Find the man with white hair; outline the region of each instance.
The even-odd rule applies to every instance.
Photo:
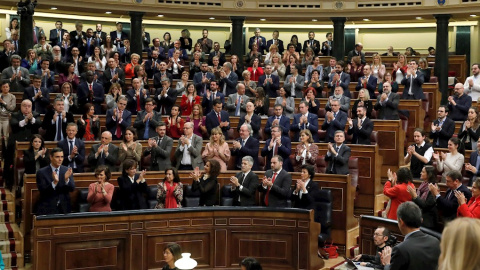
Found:
[[[254,163],[254,159],[250,156],[244,156],[242,159],[241,168],[241,172],[239,172],[234,176],[230,177],[230,181],[232,185],[233,201],[233,206],[256,206],[255,197],[256,190],[259,182],[258,176],[252,172],[252,168]]]
[[[326,107],[326,111],[331,111],[331,104],[330,106],[331,101],[335,99],[339,101],[340,105],[340,110],[341,110],[348,114],[348,112],[350,105],[350,98],[345,96],[343,93],[344,93],[343,88],[340,86],[336,86],[333,95],[329,97],[329,99],[327,102]]]
[[[252,136],[253,132],[251,125],[247,124],[243,124],[240,128],[239,132],[240,134],[240,138],[237,138],[232,144],[232,148],[231,152],[232,156],[236,156],[236,168],[241,169],[242,159],[245,156],[249,156],[254,157],[254,163],[252,169],[255,170],[259,170],[258,165],[258,159],[259,145],[260,145],[258,140]]]
[[[267,45],[265,37],[261,36],[261,32],[260,28],[256,28],[253,37],[250,37],[249,42],[248,48],[251,50],[254,43],[257,44],[258,51],[263,55],[265,54],[264,52],[266,48],[266,44]]]
[[[184,124],[183,129],[184,133],[178,141],[178,145],[175,152],[176,164],[176,168],[179,170],[192,170],[196,168],[203,169],[204,166],[201,154],[202,149],[203,139],[199,136],[193,133],[193,122],[188,122]]]

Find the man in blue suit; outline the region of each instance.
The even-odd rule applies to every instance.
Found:
[[[219,126],[222,130],[223,134],[227,140],[228,136],[227,132],[230,128],[230,121],[228,112],[222,110],[223,105],[221,101],[219,99],[215,99],[213,102],[213,110],[209,113],[206,116],[205,122],[207,130],[210,134],[210,131],[214,128]]]
[[[50,152],[50,158],[51,162],[49,166],[41,168],[37,171],[36,178],[37,187],[39,191],[40,195],[39,199],[36,205],[36,215],[66,214],[71,212],[70,192],[74,191],[75,187],[73,176],[73,169],[62,165],[64,158],[62,149],[58,148],[53,148]]]
[[[402,97],[402,99],[425,99],[423,91],[422,86],[425,80],[423,73],[417,70],[418,66],[416,60],[411,60],[408,65],[407,73],[405,77],[403,78],[401,83],[405,86]]]
[[[278,97],[277,90],[279,90],[279,77],[276,75],[272,74],[272,66],[270,65],[266,65],[265,68],[265,74],[259,77],[259,80],[257,85],[264,88],[265,92],[265,94],[269,96],[270,98],[274,98]]]
[[[238,78],[237,74],[234,72],[232,72],[232,64],[229,62],[227,62],[223,64],[223,71],[220,72],[220,89],[223,94],[228,97],[229,95],[237,93],[236,89]]]
[[[117,103],[117,108],[113,108],[108,110],[106,116],[106,126],[107,130],[111,133],[114,140],[119,140],[123,139],[124,133],[125,135],[126,128],[131,126],[131,111],[126,110],[127,102],[127,98],[124,96],[119,96]]]
[[[311,131],[314,141],[314,142],[319,143],[318,130],[318,116],[314,114],[308,112],[309,103],[305,101],[301,101],[299,105],[299,114],[294,115],[293,122],[289,129],[294,132],[294,136],[293,141],[298,142],[299,140],[299,134],[301,130],[308,129]],[[345,119],[346,122],[346,116]]]
[[[258,51],[263,55],[265,54],[266,47],[267,45],[265,37],[261,36],[260,34],[261,32],[259,28],[256,28],[255,31],[255,35],[252,37],[250,37],[249,42],[248,48],[251,50],[252,48],[252,44],[255,43],[257,44]]]
[[[23,95],[23,100],[27,99],[32,102],[32,110],[41,114],[45,114],[47,112],[47,108],[50,103],[49,92],[48,88],[42,88],[42,78],[38,75],[34,75],[33,80],[33,85],[25,89]]]
[[[259,170],[258,161],[259,141],[251,135],[254,133],[250,124],[243,124],[240,128],[239,132],[240,134],[240,138],[238,138],[233,142],[233,146],[231,150],[232,156],[236,156],[236,160],[235,164],[237,169],[241,169],[242,158],[246,156],[250,156],[253,158],[254,162],[252,170],[256,171]]]
[[[218,90],[218,82],[214,80],[210,82],[210,90],[207,90],[202,100],[202,107],[205,115],[206,115],[212,110],[213,106],[213,101],[219,99],[223,105],[225,102],[225,97],[222,92],[221,94]]]
[[[283,169],[289,172],[293,172],[293,167],[290,161],[289,157],[291,153],[291,141],[289,137],[283,135],[283,127],[276,125],[271,128],[271,137],[273,138],[267,140],[264,147],[261,152],[261,156],[266,157],[266,166],[265,170],[271,169],[271,160],[273,156],[278,155],[282,157],[284,161],[283,164]]]
[[[347,122],[347,114],[340,110],[340,105],[338,100],[334,99],[330,103],[332,111],[326,113],[325,120],[321,128],[327,132],[326,137],[326,142],[334,143],[334,135],[337,130],[344,130]]]
[[[344,65],[345,67],[344,61],[340,60],[341,61],[337,61],[335,68],[335,73],[330,74],[329,79],[328,86],[331,90],[329,95],[334,95],[334,90],[336,86],[341,86],[344,90],[344,95],[350,98],[351,98],[351,95],[349,90],[348,87],[350,83],[350,75],[344,72],[343,73]]]
[[[210,88],[210,82],[215,79],[215,75],[213,73],[209,72],[208,73],[209,68],[208,63],[204,62],[201,65],[201,72],[198,72],[194,74],[193,82],[197,91],[197,95],[201,96],[206,94],[207,90],[211,89]],[[238,81],[238,76],[237,79]]]
[[[181,54],[180,58],[184,60],[188,60],[188,55],[185,49],[180,48],[181,44],[180,40],[176,40],[174,43],[174,48],[169,49],[168,54],[168,58],[172,58],[175,51],[178,50],[182,53]]]
[[[91,71],[87,71],[86,76],[87,78],[86,82],[82,83],[78,86],[77,92],[78,102],[80,108],[84,108],[85,104],[90,103],[94,104],[95,110],[95,114],[101,114],[102,106],[101,106],[105,99],[104,89],[101,84],[94,82],[94,73]]]
[[[283,115],[283,106],[279,104],[276,104],[274,108],[274,115],[269,117],[265,126],[264,134],[265,133],[270,139],[271,130],[273,126],[281,126],[282,128],[282,135],[285,136],[289,136],[290,124],[290,120],[288,116]]]
[[[84,172],[84,165],[83,165],[85,158],[85,146],[84,142],[80,139],[76,138],[75,137],[78,131],[78,126],[74,123],[68,123],[66,129],[67,137],[57,143],[57,146],[63,150],[64,157],[63,164],[64,166],[72,168],[74,173],[80,173]]]
[[[358,91],[363,88],[368,90],[369,91],[370,99],[372,99],[376,98],[375,93],[376,88],[377,90],[377,78],[371,75],[371,69],[370,65],[365,65],[363,70],[364,72],[364,76],[360,78],[359,77],[358,83],[355,89]]]
[[[267,45],[266,50],[269,51],[271,45],[276,45],[278,49],[278,53],[281,55],[283,54],[284,50],[284,45],[282,40],[278,39],[279,35],[279,31],[278,30],[274,30],[272,35],[272,39],[267,41]]]
[[[57,45],[61,45],[62,39],[64,34],[67,33],[68,33],[68,31],[64,29],[62,29],[63,23],[60,21],[56,21],[55,24],[55,29],[51,29],[50,32],[49,39],[51,43],[49,43],[53,46]]]
[[[41,76],[42,84],[41,82],[42,88],[47,88],[50,93],[52,93],[54,89],[53,88],[54,82],[55,84],[54,76],[54,72],[49,70],[50,60],[47,58],[41,60],[41,69],[36,70],[36,75],[37,75]]]

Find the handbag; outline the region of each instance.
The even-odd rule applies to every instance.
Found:
[[[325,251],[329,254],[329,258],[337,258],[339,255],[337,251],[338,250],[338,246],[333,245],[333,240],[330,244],[326,244],[324,248]]]

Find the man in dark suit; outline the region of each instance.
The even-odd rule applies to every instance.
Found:
[[[213,102],[213,110],[206,115],[205,123],[208,133],[214,128],[219,126],[222,130],[223,134],[225,138],[229,138],[227,133],[230,128],[230,121],[228,113],[226,111],[222,110],[223,105],[222,103],[219,99],[215,99]]]
[[[74,173],[80,173],[84,172],[84,165],[83,165],[85,158],[85,146],[84,142],[80,139],[75,137],[78,131],[78,126],[74,123],[68,123],[66,129],[67,137],[57,143],[57,147],[62,148],[64,156],[63,165],[67,167],[71,167]]]
[[[398,270],[402,269],[415,270],[433,270],[437,269],[438,261],[440,254],[440,243],[438,239],[432,236],[426,234],[419,230],[422,223],[422,213],[419,207],[414,202],[408,201],[400,205],[397,210],[398,226],[400,230],[405,237],[404,241],[392,248],[388,246],[383,249],[381,259],[384,266],[384,270]]]
[[[39,199],[36,205],[36,215],[67,214],[71,212],[71,205],[69,193],[75,190],[75,185],[73,177],[73,170],[62,165],[64,158],[62,149],[58,148],[53,148],[50,152],[50,159],[51,161],[50,166],[44,167],[38,170],[36,176],[37,187],[40,194]]]
[[[186,51],[186,50],[181,48],[181,44],[180,40],[175,40],[174,43],[174,47],[168,50],[167,56],[169,59],[173,57],[174,54],[176,50],[180,51],[181,55],[180,54],[179,58],[184,60],[188,60],[188,55]]]
[[[197,91],[197,95],[205,95],[208,89],[209,90],[210,88],[210,82],[215,79],[215,75],[213,73],[209,72],[208,73],[209,68],[208,63],[204,62],[201,65],[201,72],[194,73],[193,82]],[[237,77],[237,82],[238,80],[238,75]]]
[[[157,50],[159,55],[158,54],[158,58],[162,61],[166,59],[166,53],[168,52],[165,52],[164,48],[160,46],[160,39],[158,38],[154,38],[152,41],[152,45],[149,49],[149,51],[148,56],[150,57],[152,52],[155,50]]]
[[[229,62],[227,62],[223,64],[223,71],[220,72],[220,79],[219,81],[220,91],[226,96],[236,93],[236,88],[238,80],[238,77],[236,73],[232,71],[232,64]]]
[[[75,24],[75,28],[76,30],[70,32],[69,35],[70,35],[71,47],[75,47],[79,48],[83,47],[83,40],[86,36],[86,34],[83,30],[83,23],[80,21],[76,21]],[[112,39],[113,41],[113,36]]]
[[[254,33],[255,33],[253,37],[250,37],[248,45],[248,47],[251,51],[252,49],[252,44],[257,44],[258,51],[263,55],[265,54],[265,50],[267,45],[265,37],[261,36],[261,32],[259,28],[256,28]]]
[[[49,92],[47,88],[41,88],[42,82],[42,78],[38,75],[33,76],[33,85],[25,89],[23,96],[23,100],[27,99],[31,101],[33,105],[32,110],[41,114],[46,114],[48,105],[50,105]]]
[[[124,96],[119,96],[117,103],[117,107],[108,110],[106,116],[106,127],[108,131],[112,134],[115,140],[119,140],[123,139],[123,136],[127,127],[131,126],[131,114],[126,108],[127,102],[127,98]]]
[[[356,91],[358,91],[363,88],[368,90],[370,96],[370,100],[376,98],[375,92],[377,88],[377,78],[371,75],[371,69],[370,65],[365,65],[363,70],[364,74],[364,76],[358,79],[358,83],[356,87],[355,86]]]
[[[374,128],[374,123],[370,119],[366,117],[366,108],[362,106],[357,106],[357,114],[358,118],[353,120],[349,118],[347,120],[349,127],[347,134],[351,135],[353,134],[352,140],[352,144],[363,144],[370,145],[371,143],[370,137],[372,132]]]
[[[225,55],[225,53],[221,52],[220,49],[220,45],[218,42],[214,42],[214,46],[212,51],[209,54],[208,61],[209,65],[213,66],[213,57],[215,57],[215,56],[219,58],[219,64],[222,65],[226,62]]]
[[[446,175],[446,184],[449,189],[446,191],[445,197],[441,197],[439,189],[437,185],[429,184],[429,188],[431,193],[436,197],[437,207],[440,211],[442,217],[445,222],[451,221],[457,217],[457,209],[459,205],[456,195],[457,192],[461,192],[465,197],[467,201],[471,199],[472,194],[470,190],[466,186],[462,184],[463,177],[461,173],[458,171],[451,170]]]
[[[145,26],[146,25],[142,24],[142,51],[148,51],[150,42],[150,33],[145,31]]]
[[[283,164],[283,169],[289,172],[293,172],[293,167],[290,161],[289,157],[291,153],[291,141],[289,137],[283,135],[283,127],[276,125],[271,128],[271,139],[267,140],[264,147],[261,152],[261,156],[266,158],[266,165],[265,169],[267,170],[271,169],[271,160],[273,156],[278,155],[282,157],[284,161]]]
[[[431,126],[430,139],[432,139],[432,143],[435,148],[447,148],[449,139],[453,136],[455,129],[455,122],[448,117],[448,107],[445,105],[440,105],[437,111],[438,119],[432,122]]]
[[[151,51],[151,55],[150,53],[148,60],[145,63],[144,68],[145,66],[145,71],[147,74],[147,76],[149,79],[154,77],[154,75],[158,73],[160,70],[160,66],[161,60],[159,57],[159,51],[155,49],[156,50]]]
[[[49,43],[53,46],[57,45],[61,45],[62,39],[64,34],[68,32],[67,30],[63,29],[62,30],[63,23],[60,21],[56,21],[55,24],[55,29],[51,29],[50,32],[49,39],[51,43]]]
[[[175,104],[177,96],[177,91],[174,89],[170,87],[170,80],[167,78],[163,78],[161,82],[162,86],[162,87],[157,89],[155,92],[154,99],[157,103],[157,108],[161,115],[165,115],[170,114],[172,106]]]
[[[418,66],[416,60],[410,60],[408,67],[406,76],[403,78],[401,83],[405,86],[402,97],[402,99],[425,99],[423,91],[422,86],[425,80],[423,73],[417,70]]]
[[[361,64],[364,65],[366,64],[365,53],[362,52],[363,48],[363,45],[360,43],[356,43],[355,46],[354,50],[350,51],[347,56],[347,62],[349,66],[351,62],[351,59],[355,56],[360,56],[361,58]]]
[[[457,83],[454,87],[454,95],[448,97],[449,118],[455,121],[465,121],[468,115],[468,111],[472,104],[472,97],[464,93],[464,87],[462,83]]]
[[[84,57],[83,57],[80,55],[81,47],[70,47],[71,49],[71,55],[65,58],[67,63],[72,63],[75,67],[75,74],[79,76],[83,73],[84,69]],[[78,75],[77,73],[78,70]]]
[[[225,102],[225,97],[222,93],[218,91],[218,82],[214,80],[213,79],[210,83],[210,90],[207,90],[202,100],[202,106],[204,114],[205,115],[207,115],[213,108],[213,102],[218,99],[223,105]]]
[[[172,166],[170,157],[173,144],[173,139],[166,135],[166,124],[160,121],[156,128],[156,132],[158,136],[152,137],[148,139],[148,146],[143,155],[146,156],[151,155],[150,159],[151,163],[150,170],[155,171],[162,171]]]
[[[262,193],[261,200],[262,205],[269,207],[288,207],[287,202],[291,195],[290,186],[291,186],[292,178],[290,174],[282,168],[283,164],[283,158],[277,155],[272,157],[271,162],[271,170],[266,171],[261,185],[259,185],[258,190]]]
[[[141,82],[139,78],[134,78],[132,81],[132,89],[131,89],[127,91],[126,95],[128,99],[127,106],[127,110],[128,110],[134,115],[143,110],[145,110],[145,106],[146,100],[150,96],[150,92],[148,89],[144,89],[141,84]]]
[[[109,167],[110,171],[113,172],[118,171],[117,160],[118,162],[118,152],[119,148],[111,143],[112,139],[112,134],[108,131],[106,131],[101,134],[101,142],[92,146],[90,153],[88,157],[88,163],[90,164],[91,168],[95,168],[101,165],[105,165],[105,166]]]
[[[314,31],[310,31],[308,34],[308,40],[305,40],[303,46],[303,52],[305,53],[307,49],[307,48],[311,48],[313,51],[315,56],[319,54],[321,48],[320,47],[320,42],[317,40],[315,40],[315,35]]]
[[[318,131],[318,116],[314,114],[308,112],[309,103],[305,101],[301,101],[299,105],[299,114],[294,115],[293,123],[290,127],[290,131],[294,132],[294,136],[293,141],[298,142],[299,140],[299,134],[301,130],[307,129],[311,131],[314,142],[319,142]]]
[[[285,136],[289,136],[290,126],[290,120],[287,116],[283,115],[283,106],[280,104],[276,104],[274,108],[274,115],[269,117],[265,126],[264,132],[270,139],[271,129],[272,127],[277,125],[282,127],[282,135]]]
[[[391,90],[392,89],[390,83],[386,82],[383,85],[383,93],[377,98],[377,102],[374,107],[377,112],[377,119],[388,120],[399,120],[398,107],[400,100],[400,96],[396,93],[392,93]]]
[[[116,48],[120,48],[124,46],[123,40],[127,39],[129,38],[127,33],[123,31],[123,25],[121,22],[117,22],[116,25],[116,31],[114,31],[110,32],[111,40],[114,42],[112,43],[118,47]]]
[[[344,91],[344,95],[350,98],[351,98],[351,95],[349,90],[348,87],[350,83],[350,75],[344,72],[343,73],[344,66],[344,62],[341,60],[336,62],[335,69],[335,73],[330,74],[329,80],[328,82],[328,86],[331,90],[330,92],[332,95],[336,86],[340,86],[342,87]]]
[[[315,168],[310,165],[305,164],[301,166],[301,170],[302,174],[301,175],[302,179],[297,180],[292,196],[292,201],[295,208],[310,209],[314,209],[314,205],[316,193],[319,191],[318,184],[313,181],[315,174]],[[303,177],[306,175],[306,178]]]
[[[329,61],[329,65],[324,68],[323,73],[323,78],[322,78],[324,82],[329,82],[330,76],[333,76],[336,71],[336,65],[337,61],[335,57],[331,57]]]
[[[243,124],[240,128],[239,132],[241,137],[237,139],[232,143],[233,146],[231,152],[232,156],[236,156],[236,168],[241,170],[242,158],[245,156],[251,156],[254,160],[252,169],[256,171],[259,170],[258,161],[259,141],[253,137],[252,138],[253,130],[249,124]]]
[[[326,35],[327,40],[322,43],[321,54],[321,55],[326,56],[331,56],[333,52],[333,36],[331,32],[328,32]]]
[[[328,143],[328,151],[325,157],[325,161],[328,161],[327,169],[326,172],[330,174],[340,174],[347,175],[349,172],[348,162],[351,154],[351,149],[344,143],[345,139],[345,135],[343,129],[341,130],[337,130],[334,137],[335,143]]]
[[[103,84],[104,88],[108,91],[113,83],[119,83],[123,90],[123,88],[125,84],[125,75],[124,71],[120,68],[116,67],[115,59],[113,58],[109,58],[107,63],[108,67],[109,68],[106,68],[103,74],[103,80],[104,80]]]
[[[277,75],[273,75],[272,73],[272,69],[271,65],[266,65],[265,68],[265,74],[259,77],[259,80],[257,85],[264,88],[265,92],[265,94],[269,96],[270,98],[274,98],[278,96],[277,91],[278,89],[279,91],[279,78]]]
[[[258,176],[253,172],[251,171],[254,163],[254,159],[250,156],[244,156],[242,159],[241,168],[241,172],[238,173],[230,178],[230,182],[232,183],[233,203],[234,206],[256,206],[255,195],[259,182]]]
[[[138,112],[136,119],[132,127],[137,128],[138,138],[142,140],[147,140],[157,135],[156,131],[156,127],[162,122],[161,115],[155,109],[156,104],[153,98],[146,98],[145,101],[145,110]]]
[[[324,122],[322,125],[321,129],[326,131],[326,142],[334,142],[334,135],[337,130],[344,130],[348,118],[347,114],[340,109],[339,100],[332,99],[330,103],[332,110],[326,113]]]
[[[102,114],[102,104],[105,99],[105,94],[104,89],[101,84],[94,82],[94,73],[91,71],[87,71],[86,76],[86,82],[81,83],[77,88],[77,92],[78,102],[80,108],[84,108],[85,104],[90,103],[94,105],[95,110],[95,114]]]
[[[480,137],[477,141],[477,151],[475,151],[471,153],[469,163],[465,164],[465,169],[470,176],[470,180],[468,186],[472,186],[473,183],[477,177],[480,177],[480,158],[479,160],[480,152],[479,154],[480,148]]]
[[[38,130],[42,123],[41,118],[39,113],[32,111],[32,103],[29,99],[24,99],[20,106],[20,111],[12,113],[11,117],[9,122],[11,130],[9,137],[9,146],[11,141],[14,147],[15,141],[23,142],[30,141],[32,134],[38,134]]]
[[[170,85],[172,83],[173,77],[171,73],[167,72],[167,64],[163,61],[161,62],[160,63],[160,71],[153,75],[154,79],[154,88],[159,89],[157,88],[162,88],[162,80],[166,78],[170,81]]]
[[[41,84],[43,88],[47,88],[50,93],[54,91],[53,86],[55,82],[54,75],[55,75],[53,71],[50,71],[49,67],[50,65],[50,60],[47,58],[45,58],[41,60],[41,69],[39,69],[34,73],[37,75],[41,76]]]
[[[97,23],[96,26],[96,31],[94,32],[95,46],[101,47],[99,46],[103,45],[106,40],[106,36],[107,36],[106,32],[102,31],[102,25],[101,23]]]
[[[87,70],[81,74],[80,75],[80,83],[87,82],[87,72],[89,71],[93,72],[94,77],[93,82],[97,84],[99,84],[103,86],[104,81],[103,76],[103,72],[96,70],[96,65],[95,61],[89,61],[87,64]]]
[[[71,113],[64,110],[64,104],[65,106],[64,100],[60,98],[56,98],[54,101],[54,107],[45,114],[44,120],[42,124],[42,128],[46,131],[45,137],[45,141],[59,141],[63,140],[66,136],[66,127],[68,123],[73,123],[74,121],[73,115]]]
[[[270,51],[270,46],[272,45],[276,45],[278,49],[278,53],[281,55],[283,54],[284,50],[284,45],[282,40],[278,39],[279,35],[279,31],[278,30],[274,30],[272,35],[272,39],[267,41],[267,45],[266,50],[269,51]]]

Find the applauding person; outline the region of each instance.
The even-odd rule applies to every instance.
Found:
[[[111,177],[111,173],[108,167],[103,165],[98,167],[95,171],[95,176],[97,181],[89,185],[89,189],[87,197],[87,200],[90,205],[89,212],[111,212],[110,204],[113,196],[114,186],[108,182]]]
[[[216,202],[217,182],[217,178],[220,172],[220,165],[217,160],[212,159],[207,161],[204,168],[204,174],[200,173],[198,166],[190,175],[193,179],[192,190],[194,191],[198,190],[201,192],[199,206],[213,206]]]

